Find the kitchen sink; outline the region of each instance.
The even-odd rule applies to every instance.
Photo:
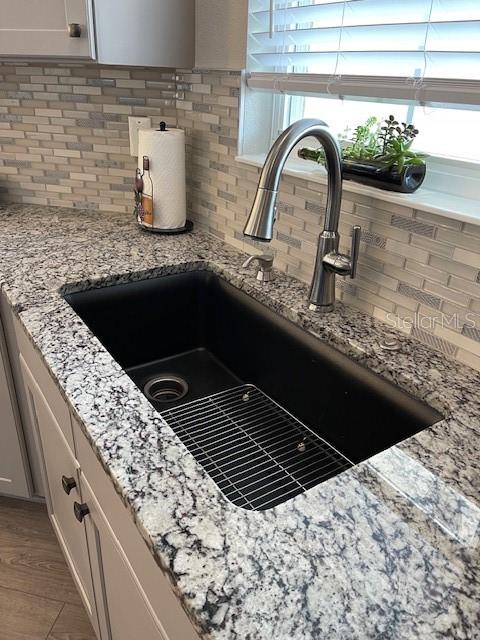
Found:
[[[233,504],[247,509],[268,509],[322,482],[442,419],[438,412],[299,328],[211,272],[195,271],[65,294],[66,300],[164,418]]]

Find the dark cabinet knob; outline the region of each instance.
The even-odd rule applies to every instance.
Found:
[[[81,504],[77,502],[74,502],[74,514],[76,518],[79,522],[82,522],[85,516],[89,514],[89,509],[87,505],[88,504],[83,503]]]
[[[66,477],[64,474],[62,477],[62,485],[63,489],[67,495],[74,489],[77,485],[75,478],[71,477]]]
[[[80,38],[81,36],[81,25],[77,23],[69,23],[68,26],[68,33],[70,38]]]

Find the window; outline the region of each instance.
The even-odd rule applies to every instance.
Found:
[[[251,73],[250,86],[284,90],[416,100],[424,102],[448,102],[480,104],[480,2],[476,0],[353,0],[249,0],[248,68]]]
[[[364,122],[371,114],[381,119],[393,113],[397,119],[414,124],[421,131],[415,142],[416,149],[429,155],[426,188],[471,198],[480,188],[478,165],[480,161],[480,0],[281,0],[249,0],[248,63],[243,104],[242,155],[259,157],[266,152],[273,139],[290,123],[303,117],[315,117],[325,120],[337,134]],[[444,173],[456,178],[446,180]]]

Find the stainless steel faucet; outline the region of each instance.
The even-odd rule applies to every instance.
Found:
[[[291,125],[280,135],[271,147],[262,170],[253,205],[243,233],[258,240],[268,242],[272,240],[274,223],[276,218],[278,189],[281,175],[285,162],[292,149],[305,137],[314,137],[322,144],[325,154],[328,177],[327,201],[324,228],[318,239],[317,253],[314,273],[309,295],[310,309],[322,312],[332,311],[335,303],[335,275],[355,277],[358,257],[361,228],[357,225],[353,226],[351,252],[350,256],[338,252],[339,240],[338,231],[342,191],[342,181],[341,158],[338,142],[323,121],[314,119],[303,119]]]

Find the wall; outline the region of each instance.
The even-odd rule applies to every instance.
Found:
[[[480,228],[417,210],[346,192],[343,199],[341,224],[342,250],[349,250],[351,225],[360,224],[363,229],[358,277],[354,280],[338,280],[340,297],[371,315],[394,324],[434,348],[480,370]],[[232,72],[181,73],[181,80],[191,87],[177,103],[177,124],[187,131],[188,149],[189,203],[196,222],[218,237],[246,252],[274,250],[276,266],[307,282],[311,280],[317,237],[322,228],[326,193],[320,185],[286,176],[282,179],[275,238],[270,245],[256,245],[243,237],[242,231],[257,185],[259,170],[236,162],[239,103],[240,74]]]
[[[240,69],[245,68],[247,31],[247,18],[248,0],[196,0],[195,6],[196,16],[196,30],[195,61],[196,67],[204,69]]]
[[[50,205],[67,206],[123,212],[132,212],[132,182],[137,160],[129,155],[128,115],[150,115],[155,126],[163,118],[171,123],[175,123],[175,70],[132,67],[112,67],[93,65],[40,65],[0,63],[0,200]]]

